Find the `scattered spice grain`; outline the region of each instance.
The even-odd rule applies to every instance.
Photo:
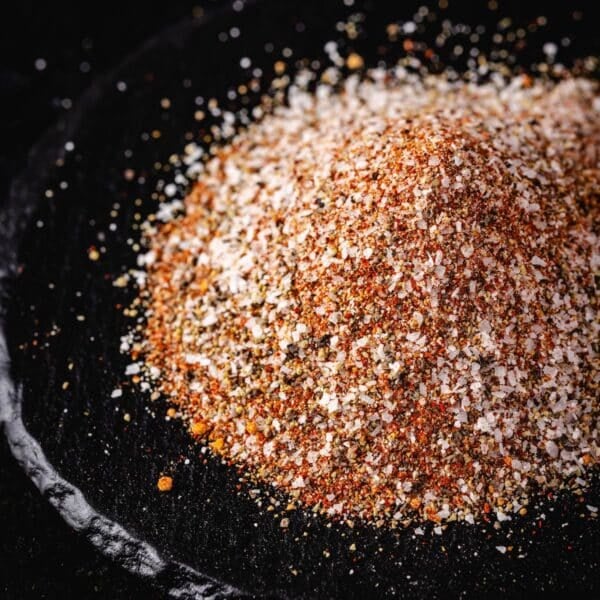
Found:
[[[158,480],[157,485],[157,489],[161,492],[170,492],[173,487],[173,481],[172,477],[168,476],[161,476]]]

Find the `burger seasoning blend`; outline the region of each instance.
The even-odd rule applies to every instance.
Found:
[[[175,216],[165,208],[145,230],[146,251],[139,259],[146,272],[136,304],[143,314],[142,327],[125,338],[122,346],[138,363],[147,388],[166,395],[189,423],[190,432],[220,456],[306,505],[335,517],[380,521],[476,519],[492,512],[499,521],[524,512],[532,492],[584,486],[586,474],[599,460],[599,278],[600,100],[595,84],[578,78],[552,84],[519,77],[506,84],[451,83],[442,78],[404,78],[376,70],[370,79],[349,78],[338,92],[323,84],[313,93],[291,87],[288,102],[238,134],[206,162],[184,204],[184,215]]]

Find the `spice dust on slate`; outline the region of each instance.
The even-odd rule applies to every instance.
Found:
[[[138,326],[123,338],[122,350],[134,359],[131,369],[150,392],[164,394],[188,423],[190,433],[223,459],[307,506],[336,518],[392,523],[410,520],[476,520],[491,512],[499,521],[524,513],[532,494],[565,488],[582,489],[600,458],[599,282],[600,102],[597,85],[586,79],[568,78],[558,84],[522,76],[483,84],[452,82],[441,76],[418,77],[399,71],[376,69],[362,77],[350,76],[337,88],[321,83],[312,92],[300,85],[290,87],[287,104],[273,108],[196,166],[197,179],[186,199],[167,205],[144,228],[145,251],[139,256]]]

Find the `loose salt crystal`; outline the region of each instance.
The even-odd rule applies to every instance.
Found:
[[[505,554],[507,550],[507,547],[505,546],[496,546],[496,550],[503,554]]]
[[[479,327],[480,331],[483,333],[490,333],[492,328],[490,323],[489,321],[484,319],[480,322]]]
[[[218,321],[217,316],[215,311],[211,311],[202,321],[201,323],[203,327],[209,327],[216,324]]]
[[[138,255],[137,259],[137,263],[139,267],[146,266],[150,266],[155,262],[156,258],[156,252],[151,250],[143,254]]]
[[[459,425],[463,424],[468,423],[468,416],[466,412],[462,409],[460,409],[457,414],[457,420]]]
[[[461,251],[462,255],[466,258],[469,258],[474,252],[474,247],[471,245],[464,245],[461,247]]]
[[[559,451],[558,447],[555,442],[551,441],[553,440],[548,440],[545,444],[545,448],[547,453],[553,458],[557,458],[559,453]]]
[[[122,391],[120,388],[116,388],[118,389],[114,389],[111,393],[111,398],[115,399],[121,397],[123,392]]]
[[[434,167],[439,165],[440,163],[440,159],[436,156],[431,156],[428,161],[429,166],[430,166]]]
[[[164,187],[165,196],[172,197],[176,194],[177,190],[176,184],[170,183]]]
[[[490,425],[488,421],[485,417],[479,417],[475,425],[475,429],[484,432],[490,432],[491,430]]]
[[[298,323],[295,329],[299,334],[303,334],[307,332],[308,331],[308,327],[303,323]]]
[[[331,413],[336,412],[339,408],[339,400],[335,395],[324,392],[318,402],[321,406],[325,408]]]
[[[127,375],[134,375],[139,374],[140,370],[140,364],[138,363],[133,363],[126,366],[125,373]]]
[[[494,368],[494,372],[495,376],[502,379],[506,376],[506,369],[505,367],[500,365],[501,366],[497,366]]]
[[[533,265],[538,266],[546,266],[547,263],[542,259],[536,255],[534,255],[531,261]]]
[[[390,374],[393,377],[399,373],[402,366],[402,365],[403,364],[398,361],[389,364]]]
[[[305,482],[303,476],[299,476],[293,480],[291,486],[295,489],[301,488],[305,487]]]
[[[437,516],[441,519],[447,519],[450,515],[450,511],[447,504],[446,506],[445,504],[445,508],[444,508],[437,513]]]
[[[188,364],[199,364],[203,366],[207,366],[210,364],[210,360],[206,357],[200,354],[192,353],[186,353],[185,356],[185,362]]]
[[[263,446],[263,454],[267,457],[271,456],[272,453],[274,449],[274,442],[270,441],[267,441]]]

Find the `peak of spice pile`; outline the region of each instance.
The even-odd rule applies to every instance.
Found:
[[[144,316],[122,346],[138,363],[147,388],[165,394],[189,423],[190,432],[228,462],[312,508],[337,518],[358,518],[374,522],[465,519],[470,522],[489,512],[503,520],[513,513],[524,514],[530,495],[566,487],[581,488],[600,457],[599,278],[600,102],[596,85],[581,78],[552,83],[518,77],[507,83],[469,84],[440,78],[396,78],[390,72],[374,71],[369,78],[350,77],[336,90],[322,84],[313,92],[292,87],[288,101],[239,133],[206,162],[184,203],[184,214],[146,224],[147,252],[139,258],[146,272],[136,304]]]

